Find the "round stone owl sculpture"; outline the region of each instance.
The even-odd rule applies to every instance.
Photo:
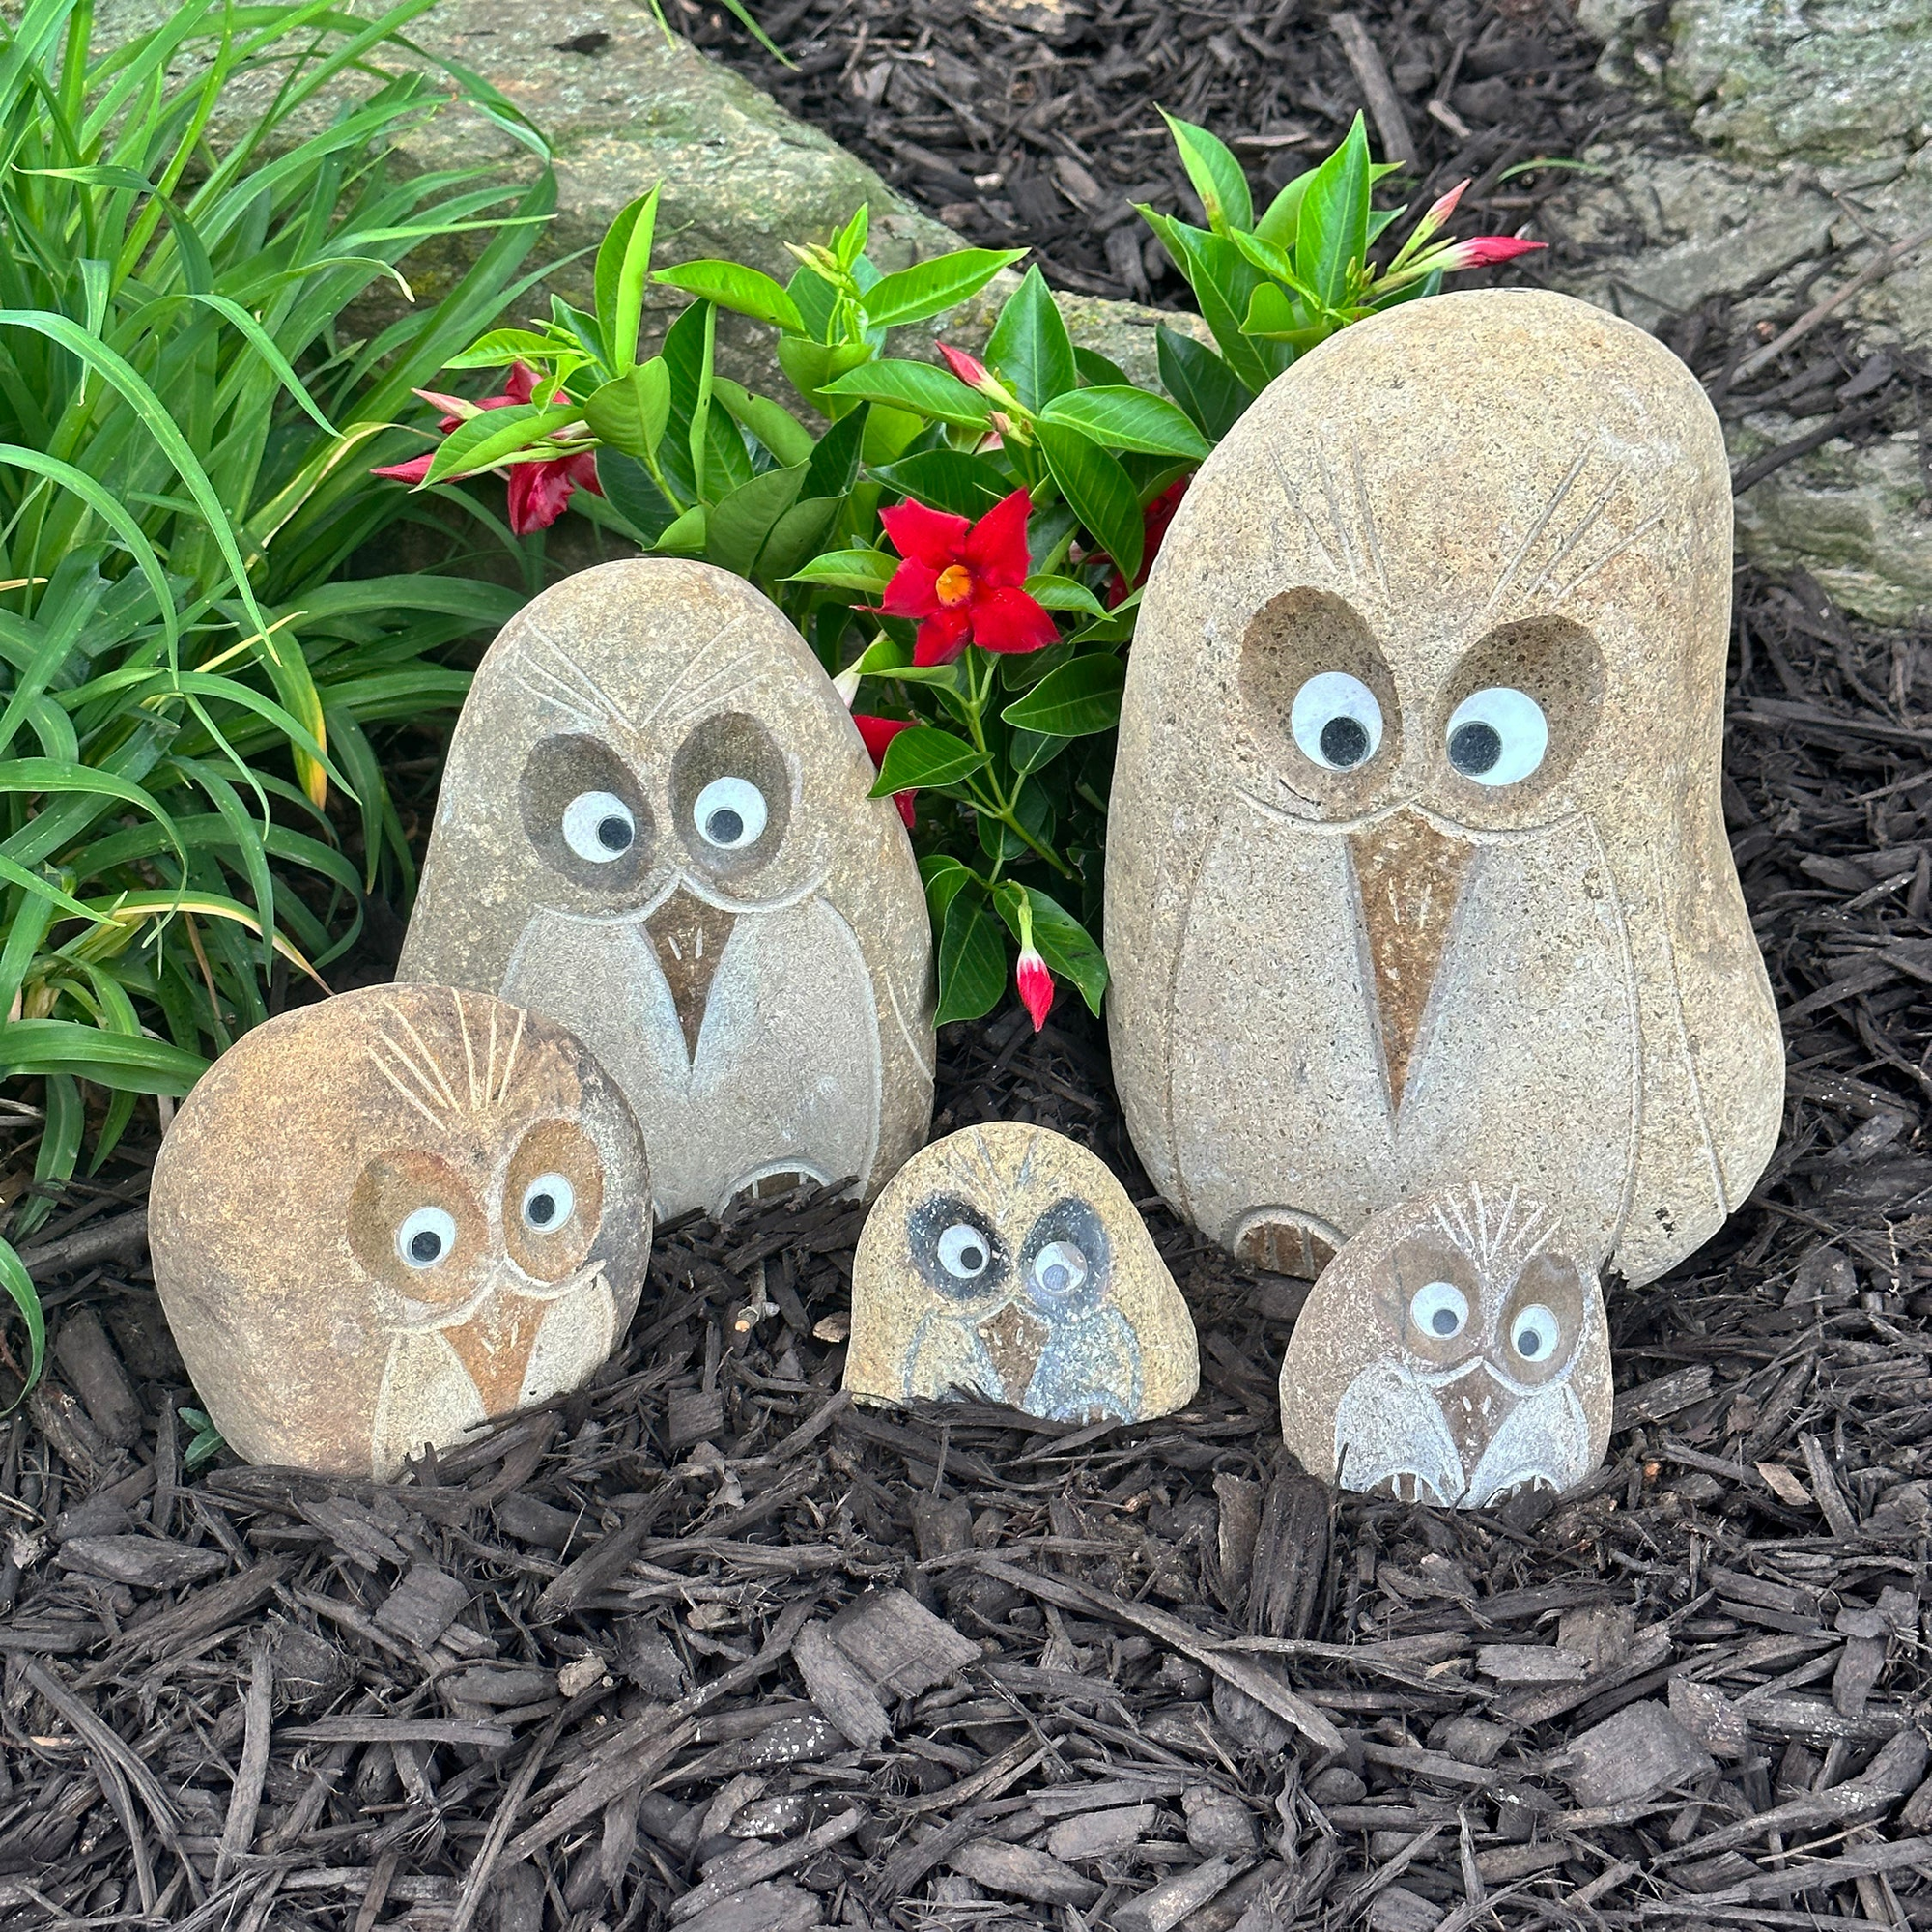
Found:
[[[930,1117],[933,1047],[928,915],[904,826],[891,801],[867,798],[875,774],[847,710],[805,641],[775,607],[738,577],[697,562],[637,559],[587,569],[546,591],[506,626],[483,660],[455,733],[400,975],[493,992],[570,1027],[623,1089],[646,1136],[660,1212],[668,1215],[803,1178],[873,1190],[921,1145]]]
[[[652,1235],[649,1171],[639,1131],[622,1094],[568,1032],[489,996],[400,984],[349,992],[268,1021],[226,1052],[187,1096],[163,1142],[154,1176],[149,1236],[158,1296],[207,1412],[232,1447],[249,1460],[387,1481],[421,1447],[459,1444],[487,1419],[580,1386],[609,1356],[639,1300]]]
[[[1164,1196],[1203,1230],[1262,1265],[1308,1272],[1380,1208],[1479,1173],[1506,1173],[1634,1283],[1653,1278],[1705,1240],[1756,1182],[1778,1131],[1783,1060],[1775,1008],[1729,854],[1719,809],[1719,740],[1729,606],[1731,510],[1723,441],[1713,411],[1684,364],[1639,329],[1579,301],[1534,290],[1450,294],[1403,306],[1335,335],[1275,381],[1204,466],[1171,527],[1146,593],[1126,685],[1106,847],[1110,1027],[1118,1087],[1135,1145]]]
[[[1326,1264],[1295,1324],[1279,1383],[1284,1437],[1309,1473],[1354,1491],[1382,1490],[1405,1500],[1482,1508],[1527,1488],[1567,1492],[1587,1478],[1602,1463],[1612,1415],[1611,1364],[1603,1298],[1595,1264],[1576,1252],[1568,1232],[1520,1191],[1470,1185],[1440,1189],[1377,1213]]]
[[[852,1331],[843,1385],[856,1393],[895,1401],[974,1395],[1053,1420],[1145,1419],[1183,1407],[1198,1386],[1197,1341],[1185,1303],[1122,1185],[1091,1151],[1046,1128],[998,1122],[955,1132],[918,1153],[882,1192],[867,1220],[853,1264]]]

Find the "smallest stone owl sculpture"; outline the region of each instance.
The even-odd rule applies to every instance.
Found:
[[[1596,1263],[1581,1258],[1543,1207],[1518,1191],[1470,1184],[1414,1197],[1374,1215],[1324,1267],[1295,1326],[1281,1374],[1283,1435],[1307,1471],[1347,1489],[1453,1506],[1484,1507],[1526,1487],[1570,1491],[1599,1467],[1608,1439],[1612,1402],[1608,1334]]]
[[[919,1152],[885,1188],[867,1218],[853,1264],[852,1334],[843,1385],[857,1394],[892,1401],[975,1396],[1051,1420],[1145,1419],[1183,1407],[1198,1388],[1197,1341],[1187,1307],[1123,1188],[1094,1154],[1048,1128],[997,1122],[956,1132]]]
[[[232,1447],[250,1461],[389,1481],[412,1454],[463,1442],[488,1419],[581,1386],[610,1355],[639,1301],[652,1235],[650,1177],[640,1133],[623,1095],[572,1034],[491,996],[404,984],[353,991],[279,1016],[245,1036],[202,1078],[178,1114],[156,1164],[149,1224],[154,1273],[161,1303],[207,1412]]]

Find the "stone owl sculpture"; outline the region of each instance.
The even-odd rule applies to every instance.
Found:
[[[578,1387],[606,1360],[636,1312],[652,1236],[649,1170],[639,1130],[620,1092],[566,1031],[487,995],[400,984],[354,991],[278,1016],[240,1039],[194,1087],[166,1135],[155,1169],[149,1235],[157,1294],[207,1411],[229,1444],[249,1460],[387,1481],[423,1444],[451,1447],[491,1417]]]
[[[1719,815],[1719,744],[1730,592],[1731,515],[1723,440],[1712,409],[1684,364],[1639,329],[1581,302],[1537,290],[1449,294],[1402,306],[1333,336],[1279,377],[1206,462],[1170,529],[1147,590],[1125,689],[1107,844],[1106,928],[1114,1068],[1133,1141],[1161,1192],[1203,1230],[1261,1265],[1308,1272],[1380,1208],[1476,1173],[1506,1173],[1634,1283],[1652,1279],[1709,1237],[1756,1182],[1776,1141],[1783,1089],[1779,1028]]]
[[[843,1386],[859,1394],[899,1402],[969,1392],[1053,1420],[1144,1419],[1169,1413],[1189,1402],[1198,1384],[1197,1340],[1187,1307],[1124,1190],[1094,1153],[1046,1128],[998,1122],[955,1132],[918,1153],[884,1189],[867,1217],[854,1261],[851,1338]]]
[[[934,1047],[927,911],[904,826],[891,801],[867,799],[875,772],[846,708],[797,630],[745,581],[700,562],[633,559],[582,571],[544,592],[503,629],[481,664],[456,730],[399,975],[497,993],[571,1028],[623,1089],[646,1136],[660,1213],[721,1208],[733,1195],[804,1178],[828,1183],[854,1177],[868,1195],[923,1142],[929,1119]]]
[[[1595,1264],[1575,1252],[1568,1233],[1521,1191],[1471,1185],[1444,1188],[1380,1211],[1342,1246],[1321,1274],[1295,1325],[1280,1378],[1284,1438],[1309,1473],[1355,1491],[1384,1490],[1406,1500],[1482,1508],[1526,1487],[1570,1491],[1602,1463],[1612,1416],[1611,1362],[1603,1297]]]

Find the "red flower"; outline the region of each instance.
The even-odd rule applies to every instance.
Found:
[[[509,520],[513,533],[522,535],[550,526],[561,515],[573,492],[581,486],[602,496],[593,451],[582,451],[557,459],[510,465],[507,489]],[[520,360],[513,364],[503,392],[478,400],[474,409],[489,410],[532,402],[538,374]],[[371,474],[420,486],[435,457],[431,452],[400,464],[373,469]],[[458,399],[439,392],[418,389],[417,394],[445,411],[438,427],[446,436],[464,420]]]
[[[1018,956],[1015,979],[1019,996],[1033,1022],[1036,1033],[1042,1029],[1055,998],[1055,985],[1050,972],[1040,954],[1030,943],[1023,947]]]
[[[885,530],[904,558],[886,587],[881,607],[885,614],[921,619],[913,662],[922,668],[954,662],[969,641],[994,652],[1026,654],[1056,642],[1058,635],[1052,615],[1022,588],[1029,570],[1026,528],[1032,502],[1023,488],[1009,495],[976,523],[910,501],[880,512]]]
[[[942,343],[937,345],[939,354],[952,373],[969,387],[983,391],[989,386],[989,373],[984,364],[968,353]]]
[[[897,733],[909,727],[910,721],[887,719],[870,715],[852,713],[853,721],[876,768],[882,768],[887,748]],[[915,822],[914,791],[907,789],[894,793],[894,801],[908,830],[912,829]]]
[[[1431,265],[1448,271],[1495,265],[1547,246],[1545,242],[1507,236],[1482,236],[1450,244]]]
[[[1145,583],[1169,527],[1192,478],[1191,474],[1179,479],[1155,496],[1144,510],[1144,537],[1142,565],[1131,586],[1117,566],[1108,583],[1105,601],[1109,609],[1119,606],[1131,589]]]

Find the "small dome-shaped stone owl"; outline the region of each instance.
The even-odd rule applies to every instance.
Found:
[[[854,1261],[851,1341],[843,1385],[857,1393],[898,1401],[969,1393],[1043,1417],[1061,1419],[1143,1418],[1169,1413],[1189,1402],[1199,1382],[1196,1336],[1185,1303],[1122,1185],[1092,1152],[1048,1128],[996,1122],[957,1132],[923,1149],[889,1184],[869,1213]]]
[[[353,991],[278,1016],[241,1038],[197,1084],[174,1120],[156,1165],[150,1212],[150,1245],[160,1302],[207,1411],[229,1444],[248,1460],[386,1480],[427,1443],[440,1449],[462,1441],[487,1419],[581,1385],[607,1358],[638,1307],[652,1236],[649,1171],[640,1134],[622,1094],[577,1039],[559,1027],[486,995],[402,984]]]
[[[649,558],[610,563],[571,576],[537,597],[505,627],[480,665],[455,732],[400,976],[497,993],[572,1029],[623,1089],[647,1139],[660,1212],[722,1208],[735,1194],[807,1180],[855,1179],[867,1196],[923,1142],[929,1122],[934,1046],[928,913],[905,829],[891,800],[867,798],[876,775],[846,707],[796,628],[742,578],[698,562]]]
[[[1573,1489],[1599,1466],[1608,1438],[1612,1403],[1608,1335],[1596,1264],[1579,1256],[1565,1229],[1519,1190],[1469,1185],[1435,1191],[1379,1212],[1339,1249],[1318,1279],[1293,1333],[1279,1382],[1284,1438],[1308,1472],[1354,1491],[1384,1490],[1405,1499],[1480,1508],[1523,1488]]]

